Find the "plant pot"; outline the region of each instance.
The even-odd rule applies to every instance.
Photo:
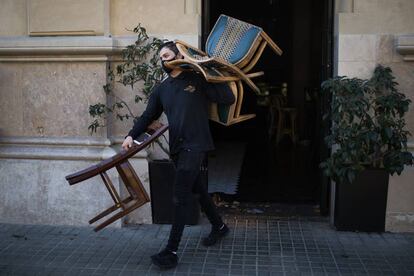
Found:
[[[381,232],[385,232],[385,220],[387,200],[389,174],[385,170],[375,169],[367,169],[358,174],[353,183],[340,183],[335,185],[334,217],[333,222],[337,230],[346,231]]]
[[[153,224],[170,224],[173,222],[174,208],[173,200],[175,172],[175,166],[171,160],[154,160],[149,162],[149,169],[151,204]],[[200,215],[200,209],[197,197],[191,193],[190,208],[188,209],[187,220],[186,224],[191,225],[197,225]],[[207,181],[207,172],[205,175]],[[200,177],[202,180],[204,177]]]

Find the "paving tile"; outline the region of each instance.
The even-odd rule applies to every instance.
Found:
[[[70,227],[60,226],[0,224],[0,275],[162,275],[388,275],[414,275],[414,234],[375,234],[344,232],[338,232],[332,229],[325,218],[284,218],[244,216],[226,216],[225,220],[231,229],[231,234],[218,245],[208,248],[203,247],[200,243],[201,238],[209,232],[210,227],[205,224],[185,228],[181,249],[179,249],[180,263],[175,269],[168,271],[161,271],[150,263],[149,256],[159,251],[164,245],[168,237],[169,226],[161,225],[142,225],[118,229],[110,227],[96,234],[90,227]]]

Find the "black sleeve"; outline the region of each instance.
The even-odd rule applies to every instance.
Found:
[[[141,116],[137,119],[136,119],[132,129],[129,132],[127,136],[131,136],[135,140],[140,134],[144,133],[147,128],[152,122],[160,117],[163,111],[163,110],[159,97],[159,90],[155,88],[151,94],[146,109]]]
[[[204,86],[203,88],[209,100],[216,103],[230,105],[234,103],[235,102],[235,98],[233,93],[231,90],[230,86],[226,83],[211,83],[204,81]]]

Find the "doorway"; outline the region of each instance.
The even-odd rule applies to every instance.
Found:
[[[256,118],[228,127],[224,127],[213,122],[209,123],[216,146],[216,150],[210,154],[209,190],[230,201],[259,203],[268,202],[274,203],[319,205],[322,213],[328,213],[328,181],[322,174],[319,168],[319,164],[329,152],[324,146],[323,137],[328,126],[322,123],[322,114],[330,102],[320,94],[320,83],[332,75],[332,26],[333,0],[259,0],[255,2],[231,0],[222,1],[216,0],[203,0],[202,46],[204,45],[209,33],[220,14],[225,14],[261,27],[279,46],[285,52],[279,58],[267,47],[255,69],[259,71],[264,71],[265,75],[256,81],[269,95],[257,96],[245,86],[246,91],[241,114],[256,113]],[[283,113],[272,105],[272,99],[274,95],[283,97]],[[292,128],[296,130],[294,135],[287,135]],[[279,117],[283,117],[282,123],[277,123]]]

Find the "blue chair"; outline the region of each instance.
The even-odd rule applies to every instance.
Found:
[[[190,68],[199,72],[203,75],[208,82],[235,82],[231,87],[238,91],[233,91],[238,99],[232,108],[228,108],[227,112],[231,115],[225,120],[217,120],[218,116],[211,116],[211,119],[220,123],[227,125],[240,121],[240,115],[235,111],[239,111],[243,96],[243,88],[239,81],[244,81],[255,93],[260,93],[260,90],[251,79],[263,75],[263,72],[259,72],[249,73],[258,61],[267,45],[278,55],[282,55],[282,51],[261,28],[243,21],[224,15],[220,15],[211,32],[206,42],[206,53],[182,41],[176,40],[177,48],[184,57],[184,59],[171,61],[166,66],[173,68],[178,66],[184,68]],[[243,119],[244,120],[254,117],[253,113]],[[217,110],[213,115],[224,113]]]

